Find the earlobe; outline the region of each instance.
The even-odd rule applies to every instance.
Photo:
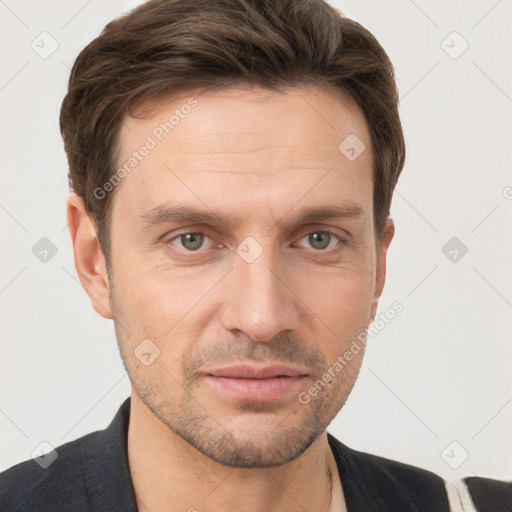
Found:
[[[378,305],[378,302],[384,287],[386,276],[386,263],[387,251],[394,236],[395,230],[394,221],[390,218],[388,218],[381,238],[381,242],[377,256],[376,273],[375,287],[371,310],[370,323],[372,322],[375,317]]]
[[[112,319],[109,295],[109,284],[104,255],[101,249],[92,220],[87,213],[82,199],[73,192],[68,198],[67,207],[67,219],[73,247],[75,267],[80,280],[89,297],[96,312],[101,316],[107,319]]]

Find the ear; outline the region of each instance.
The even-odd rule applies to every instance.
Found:
[[[394,222],[391,218],[387,218],[386,225],[383,231],[381,239],[381,244],[377,255],[376,274],[376,279],[374,293],[371,310],[370,323],[372,322],[375,317],[378,305],[378,302],[384,287],[386,275],[386,261],[387,251],[395,232]]]
[[[83,200],[73,192],[68,198],[67,207],[67,220],[73,246],[75,267],[80,280],[90,299],[94,309],[101,316],[107,319],[112,319],[109,295],[109,283],[105,260],[92,222],[85,210]]]

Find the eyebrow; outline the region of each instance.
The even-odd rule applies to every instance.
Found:
[[[231,226],[250,216],[250,214],[230,214],[223,216],[210,211],[204,211],[186,206],[170,205],[159,205],[149,210],[138,218],[139,222],[139,227],[143,229],[148,227],[168,224],[173,223],[182,223],[187,222],[209,224],[213,225],[221,223],[227,226]],[[306,223],[334,219],[357,219],[366,218],[366,211],[360,206],[352,202],[348,202],[343,204],[326,205],[318,207],[297,209],[297,217],[294,223],[300,225]],[[287,216],[291,212],[288,212],[283,218]]]

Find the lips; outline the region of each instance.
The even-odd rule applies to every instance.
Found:
[[[258,402],[278,400],[299,392],[308,373],[303,369],[280,363],[261,366],[249,365],[245,364],[215,369],[204,372],[205,382],[214,389],[238,401]]]
[[[240,365],[234,366],[211,370],[207,372],[207,375],[211,375],[217,377],[248,379],[265,379],[279,377],[297,377],[307,375],[307,373],[301,369],[283,364],[273,364],[261,367],[250,365]]]

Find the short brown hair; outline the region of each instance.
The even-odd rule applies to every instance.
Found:
[[[392,63],[383,48],[368,30],[322,0],[150,0],[108,23],[100,35],[84,48],[75,61],[69,81],[69,88],[61,106],[60,125],[69,164],[69,183],[74,192],[83,199],[86,211],[92,217],[108,266],[110,254],[110,221],[113,191],[100,200],[93,191],[108,181],[116,171],[119,137],[123,120],[139,103],[165,95],[200,88],[204,90],[244,83],[271,89],[307,85],[334,87],[348,94],[362,109],[370,132],[374,169],[374,211],[375,237],[379,244],[390,208],[393,191],[405,161],[405,145],[398,109],[398,95]]]

